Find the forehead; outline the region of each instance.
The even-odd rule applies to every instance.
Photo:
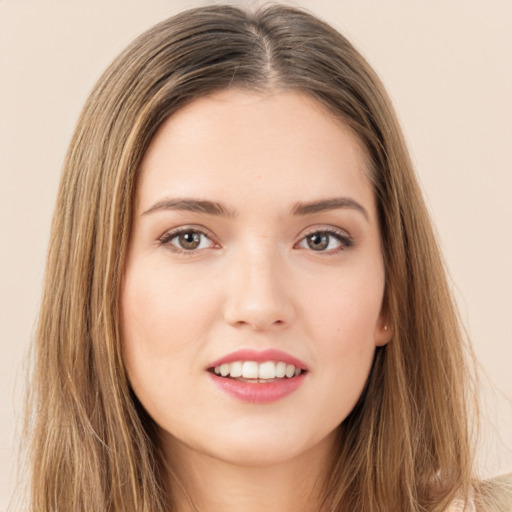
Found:
[[[194,101],[170,117],[160,128],[150,145],[142,162],[136,201],[147,207],[147,202],[163,194],[205,196],[218,195],[218,199],[235,201],[248,194],[260,194],[262,198],[286,201],[316,199],[320,196],[335,195],[334,187],[344,194],[367,195],[371,192],[366,151],[350,128],[318,101],[304,93],[290,90],[262,94],[234,89],[221,91]]]

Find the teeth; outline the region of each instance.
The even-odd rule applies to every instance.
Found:
[[[278,362],[276,365],[276,377],[281,378],[285,376],[286,372],[286,363],[282,362]]]
[[[282,362],[267,361],[259,364],[253,361],[234,361],[236,362],[222,364],[214,368],[214,374],[224,377],[251,379],[271,380],[285,377],[290,378],[298,376],[302,373],[301,369],[297,368],[293,365]]]
[[[228,364],[221,364],[220,367],[220,372],[221,376],[226,377],[230,372],[230,365]]]
[[[258,377],[261,379],[274,379],[276,376],[276,366],[273,362],[269,361],[270,362],[265,362],[260,364],[259,367],[259,372]]]
[[[287,364],[285,373],[286,377],[290,378],[294,376],[295,372],[295,366],[293,365],[288,365]]]
[[[258,363],[251,361],[245,361],[242,365],[242,377],[249,379],[253,379],[258,378],[259,371],[258,370]]]
[[[233,362],[230,366],[231,366],[229,374],[230,376],[235,378],[237,377],[241,377],[242,375],[242,362],[238,361],[237,362]]]

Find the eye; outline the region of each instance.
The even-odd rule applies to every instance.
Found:
[[[169,247],[172,251],[184,253],[191,252],[214,247],[215,246],[214,242],[210,239],[206,233],[197,229],[187,228],[165,233],[159,240],[161,244]]]
[[[353,246],[353,240],[349,235],[341,231],[330,229],[323,230],[318,230],[308,234],[301,241],[298,246],[302,248],[310,249],[316,252],[323,252],[331,254],[335,254]]]

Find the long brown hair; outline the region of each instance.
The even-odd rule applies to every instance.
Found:
[[[365,145],[371,166],[370,175],[377,200],[386,273],[385,306],[394,335],[388,346],[378,348],[370,378],[357,406],[339,428],[338,456],[325,488],[325,502],[330,510],[387,511],[443,511],[458,493],[463,499],[474,485],[472,435],[468,412],[476,413],[466,349],[431,223],[390,101],[374,71],[346,39],[328,25],[299,9],[271,4],[254,12],[230,6],[217,5],[189,10],[160,23],[139,37],[112,63],[93,90],[83,110],[67,154],[53,222],[43,299],[35,342],[29,418],[32,468],[32,511],[158,512],[172,509],[172,499],[165,485],[165,470],[156,439],[154,424],[132,394],[123,366],[119,314],[119,293],[131,223],[133,198],[140,162],[154,134],[166,119],[189,102],[218,90],[237,87],[254,91],[297,89],[313,96],[347,124]]]

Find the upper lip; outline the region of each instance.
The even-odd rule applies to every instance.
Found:
[[[220,365],[237,361],[252,361],[260,363],[271,361],[283,362],[287,364],[293,365],[297,368],[304,370],[308,369],[306,364],[297,358],[287,353],[277,349],[267,349],[262,351],[258,351],[253,349],[241,349],[226,355],[212,362],[208,366],[208,368],[213,368]]]

